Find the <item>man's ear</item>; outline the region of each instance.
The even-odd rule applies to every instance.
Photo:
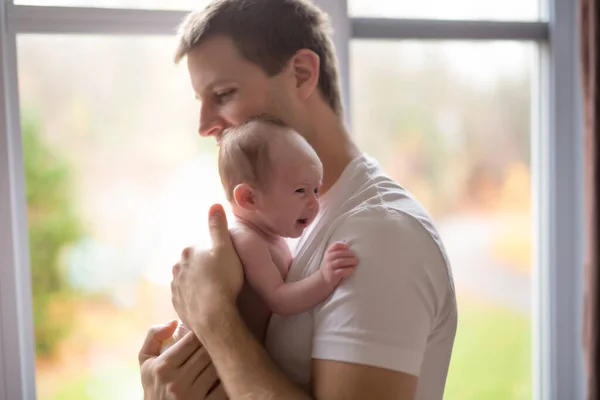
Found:
[[[236,204],[241,208],[250,211],[255,211],[257,208],[257,194],[255,189],[251,185],[244,183],[236,185],[233,191],[233,197]]]
[[[301,100],[305,100],[314,93],[318,85],[320,69],[320,58],[314,51],[307,49],[300,49],[290,60],[289,69],[290,67],[294,78],[298,95]]]

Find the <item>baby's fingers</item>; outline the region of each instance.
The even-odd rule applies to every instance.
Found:
[[[353,267],[347,267],[345,268],[341,268],[334,271],[335,276],[340,279],[348,277],[353,273],[355,268]]]
[[[352,250],[348,249],[345,249],[341,250],[337,250],[329,252],[325,257],[328,260],[333,260],[341,258],[344,258],[355,257],[355,253]]]
[[[345,250],[349,249],[349,245],[347,243],[343,242],[335,242],[328,247],[327,252],[332,252],[340,250]]]
[[[352,256],[353,257],[349,257],[339,258],[329,261],[328,264],[331,269],[336,270],[341,268],[352,267],[356,266],[358,264],[358,260],[356,257]]]

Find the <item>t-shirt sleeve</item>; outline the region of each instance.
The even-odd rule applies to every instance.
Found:
[[[313,358],[349,362],[384,368],[419,376],[428,338],[435,324],[436,317],[440,307],[440,289],[443,285],[445,264],[438,248],[432,238],[416,219],[404,214],[383,209],[375,210],[370,209],[347,218],[334,232],[327,245],[337,241],[347,241],[358,256],[359,263],[353,275],[345,279],[328,300],[314,310],[314,325]]]

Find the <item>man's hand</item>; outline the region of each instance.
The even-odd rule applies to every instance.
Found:
[[[191,332],[161,355],[159,355],[162,341],[172,336],[177,326],[177,321],[172,321],[167,324],[152,327],[148,332],[146,339],[139,353],[139,361],[145,400],[185,400],[190,399],[223,400],[227,399],[223,386],[219,382],[215,369],[206,351],[201,345],[195,335]]]
[[[344,278],[349,276],[353,273],[358,261],[355,254],[346,243],[341,242],[337,242],[330,245],[325,254],[323,264],[321,271],[324,280],[329,284],[336,287]]]
[[[223,305],[234,306],[243,284],[243,268],[230,237],[225,213],[221,205],[212,205],[209,214],[209,229],[212,242],[212,249],[203,251],[192,248],[184,249],[180,262],[173,267],[173,280],[171,284],[173,306],[184,324],[195,332],[200,335],[205,327],[210,325],[209,320],[218,316]]]

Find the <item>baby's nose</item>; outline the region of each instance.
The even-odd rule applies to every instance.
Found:
[[[317,211],[319,207],[318,198],[317,200],[316,196],[312,196],[312,197],[309,201],[308,207],[310,211]]]

